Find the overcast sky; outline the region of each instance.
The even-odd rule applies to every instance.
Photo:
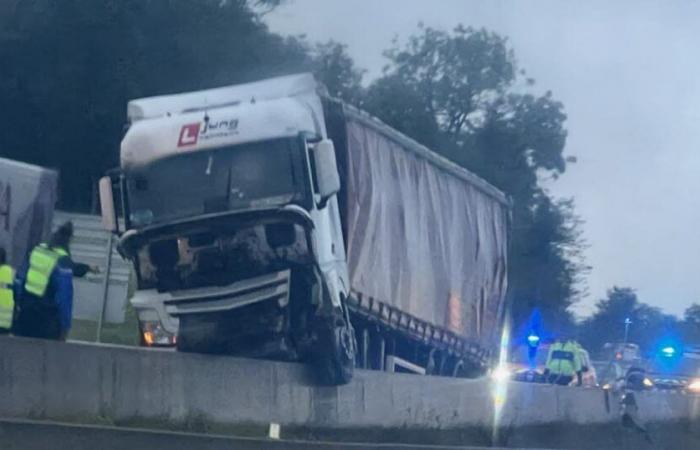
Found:
[[[337,40],[347,44],[351,54],[370,79],[379,75],[385,62],[381,52],[390,46],[393,37],[405,38],[416,30],[419,20],[432,27],[450,29],[459,23],[491,29],[508,37],[521,67],[537,80],[537,90],[550,90],[566,107],[569,136],[565,153],[579,158],[549,190],[557,196],[573,196],[585,224],[584,230],[590,245],[586,258],[593,267],[588,283],[591,294],[576,310],[583,315],[590,312],[594,303],[613,285],[635,287],[641,300],[679,315],[691,302],[700,302],[700,207],[698,199],[700,184],[700,3],[694,0],[624,1],[509,0],[286,0],[286,4],[265,18],[272,30],[284,34],[306,34],[311,41]]]

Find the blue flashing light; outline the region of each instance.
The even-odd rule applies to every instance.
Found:
[[[666,357],[670,357],[669,358],[674,356],[676,352],[676,350],[674,347],[668,346],[661,349],[662,354]]]
[[[540,337],[534,334],[530,334],[527,338],[528,344],[532,346],[537,346],[540,340]]]

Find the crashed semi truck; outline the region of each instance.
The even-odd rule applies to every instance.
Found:
[[[333,384],[349,381],[354,366],[382,370],[387,363],[422,373],[463,376],[483,371],[498,338],[504,314],[509,203],[502,193],[492,186],[365,113],[330,97],[309,73],[214,89],[134,100],[128,103],[128,129],[121,144],[120,167],[99,182],[105,227],[119,234],[119,251],[134,264],[138,287],[131,301],[137,313],[144,345],[175,345],[179,350],[314,362],[321,379]],[[117,215],[123,216],[124,229],[119,229]]]

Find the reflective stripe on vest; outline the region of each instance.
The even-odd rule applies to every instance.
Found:
[[[30,256],[30,261],[25,284],[26,291],[39,297],[43,297],[49,284],[50,277],[60,258],[69,254],[64,250],[59,248],[50,249],[47,245],[43,243],[34,248]]]
[[[556,350],[552,352],[552,359],[558,359],[572,361],[574,360],[574,355],[572,351],[571,351]]]
[[[6,264],[4,265],[0,265],[0,328],[5,329],[10,329],[12,325],[14,306],[14,296],[12,287],[14,278],[14,271],[11,266]]]

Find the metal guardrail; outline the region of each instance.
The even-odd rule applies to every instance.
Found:
[[[92,320],[99,322],[103,319],[107,322],[114,323],[124,323],[130,275],[130,265],[124,261],[113,246],[112,250],[111,265],[107,260],[107,249],[110,245],[109,233],[102,228],[101,219],[98,215],[79,214],[60,211],[54,211],[53,230],[57,227],[68,220],[72,220],[74,227],[74,236],[71,246],[71,255],[75,261],[99,267],[100,274],[89,274],[83,278],[75,278],[74,283],[75,291],[73,313],[74,318]],[[103,307],[105,286],[107,287],[107,297]],[[105,277],[109,282],[105,285]]]
[[[460,335],[415,317],[399,309],[372,297],[353,290],[348,302],[350,309],[371,321],[375,321],[385,326],[400,331],[442,350],[467,359],[477,366],[486,367],[490,352]]]

